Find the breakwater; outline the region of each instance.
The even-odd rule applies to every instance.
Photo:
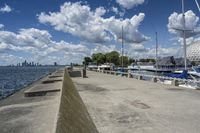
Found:
[[[63,82],[61,95],[60,106],[58,117],[57,125],[56,129],[56,133],[98,133],[98,132],[88,112],[86,107],[83,102],[79,94],[70,77],[67,71],[65,71],[64,76]],[[73,72],[70,73],[73,75]]]

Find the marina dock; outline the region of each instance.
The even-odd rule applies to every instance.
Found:
[[[87,78],[83,78],[79,75],[81,74],[80,69],[76,69],[75,72],[70,72],[70,74],[66,71],[60,70],[27,87],[16,93],[6,99],[0,101],[0,125],[1,133],[85,133],[167,133],[198,133],[200,130],[199,122],[200,124],[200,92],[195,90],[150,82],[114,75],[110,75],[91,71],[87,71]],[[69,75],[72,76],[70,79]]]

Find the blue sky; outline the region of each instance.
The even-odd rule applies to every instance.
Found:
[[[178,31],[170,30],[170,27],[180,28],[182,27],[181,14],[181,0],[100,0],[91,0],[83,1],[73,0],[69,1],[63,0],[44,0],[46,1],[36,0],[31,1],[23,0],[0,0],[0,64],[1,65],[5,65],[20,62],[26,59],[27,60],[39,62],[43,64],[50,64],[56,61],[61,64],[67,64],[71,62],[81,63],[83,56],[89,56],[93,53],[98,52],[108,52],[114,50],[120,51],[120,41],[121,25],[124,25],[125,43],[125,50],[127,55],[134,58],[139,58],[154,57],[155,53],[155,32],[158,32],[160,56],[166,56],[170,55],[181,56],[181,49],[182,45],[181,35]],[[194,0],[185,0],[186,22],[186,28],[188,28],[196,31],[195,36],[188,33],[187,43],[189,44],[199,39],[198,35],[199,31],[199,16],[200,14]],[[63,12],[59,9],[63,6]],[[134,19],[130,19],[134,16]]]

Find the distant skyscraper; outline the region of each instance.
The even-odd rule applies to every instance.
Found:
[[[54,62],[54,66],[57,66],[57,62]]]

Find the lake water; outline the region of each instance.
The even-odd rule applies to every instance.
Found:
[[[53,72],[59,68],[60,67],[55,67],[51,66],[53,67],[0,67],[0,99],[4,98],[10,95],[28,85],[39,79],[52,72]]]

